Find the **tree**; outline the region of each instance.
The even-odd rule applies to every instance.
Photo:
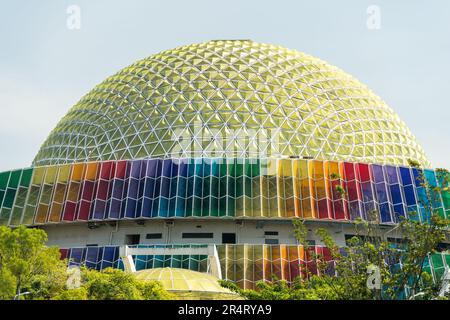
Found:
[[[82,277],[82,283],[79,288],[66,290],[52,299],[59,300],[159,300],[174,299],[174,296],[166,291],[160,283],[156,281],[143,281],[137,280],[133,274],[125,272],[119,269],[108,268],[101,271],[90,269],[83,267],[81,271]]]
[[[2,299],[24,298],[29,299],[47,299],[63,290],[67,279],[66,270],[66,262],[60,259],[60,254],[58,248],[44,246],[47,239],[47,235],[43,230],[27,228],[25,226],[21,226],[14,229],[3,226],[0,229],[0,271],[1,295]],[[14,290],[10,290],[12,282],[14,285]],[[21,296],[25,291],[29,293],[25,296]]]
[[[82,286],[75,289],[67,289],[67,282],[69,275],[67,271],[67,260],[61,260],[58,247],[46,247],[47,235],[43,230],[21,226],[14,229],[4,226],[0,228],[0,299],[48,299],[71,300],[127,300],[131,299],[142,300],[170,299],[174,297],[166,291],[159,282],[153,281],[146,282],[137,280],[133,274],[126,273],[121,270],[108,268],[103,271],[90,270],[84,267],[82,269]]]

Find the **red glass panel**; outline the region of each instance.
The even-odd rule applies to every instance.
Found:
[[[65,221],[74,221],[75,217],[75,213],[77,204],[72,202],[66,202],[65,207],[65,209],[63,219]]]
[[[345,162],[344,165],[344,179],[347,180],[354,180],[355,178],[354,168],[354,164],[352,163]]]
[[[61,257],[61,260],[66,259],[68,257],[69,249],[59,249]]]
[[[370,181],[370,176],[369,165],[367,164],[359,164],[357,165],[359,176],[359,181],[364,182]]]
[[[104,161],[101,165],[100,179],[109,180],[111,177],[112,172],[113,162],[109,161],[105,162]]]
[[[106,200],[108,195],[109,183],[108,181],[102,180],[98,183],[97,196],[96,198],[100,200]]]
[[[126,174],[127,161],[123,160],[125,161],[118,161],[116,164],[116,168],[114,177],[120,179],[124,179]]]

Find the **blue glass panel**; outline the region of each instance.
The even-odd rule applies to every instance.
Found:
[[[361,213],[360,202],[358,201],[352,201],[354,202],[349,202],[349,205],[350,219],[353,220],[361,217]]]
[[[158,160],[157,159],[158,163],[157,169],[155,173],[155,179],[154,192],[152,200],[151,217],[156,217],[160,216],[159,213],[159,204],[161,199],[160,194],[161,196],[161,184],[162,176],[163,162],[162,160]]]
[[[122,180],[115,180],[114,182],[114,186],[112,192],[113,197],[117,199],[122,199],[123,193],[124,181]]]
[[[382,166],[378,165],[371,165],[372,173],[374,181],[375,182],[381,182],[385,181],[383,173]]]
[[[390,185],[390,189],[392,200],[393,203],[395,204],[402,203],[402,200],[400,186],[398,185]]]
[[[399,222],[401,217],[405,217],[405,213],[403,204],[396,204],[398,205],[394,205],[394,208],[395,222]]]
[[[412,168],[413,175],[414,181],[414,183],[416,187],[420,187],[422,179],[421,180],[422,174],[422,170],[420,170],[416,168]]]
[[[99,247],[87,247],[86,250],[86,254],[85,265],[89,268],[97,269],[98,264],[99,260],[99,255],[101,252]]]
[[[118,257],[118,247],[114,246],[105,246],[103,250],[103,255],[100,266],[100,269],[102,269],[115,266],[114,265],[114,264]]]
[[[84,263],[85,257],[85,248],[73,248],[70,250],[70,254],[69,258],[70,260],[69,265],[74,265],[79,266]]]
[[[370,182],[362,182],[361,185],[362,196],[362,200],[365,202],[372,201],[374,200],[372,189],[372,183]]]
[[[400,168],[400,173],[403,185],[408,185],[412,184],[412,182],[410,170],[409,168],[401,167]]]
[[[121,207],[122,201],[117,199],[110,199],[112,200],[108,203],[110,204],[109,209],[110,212],[109,217],[113,219],[118,219],[120,216]]]
[[[386,186],[384,183],[380,183],[375,185],[376,193],[378,202],[381,203],[387,202],[388,200],[388,196],[386,190]]]
[[[395,184],[399,183],[399,180],[397,172],[397,168],[393,166],[387,166],[384,166],[387,178],[388,183],[391,184]]]
[[[386,223],[393,222],[390,213],[390,207],[389,203],[383,203],[379,205],[380,209],[380,212],[381,222]]]
[[[141,163],[141,168],[139,178],[138,198],[136,212],[136,217],[141,217],[142,215],[143,200],[144,198],[145,182],[147,177],[146,175],[147,171],[147,167],[148,161],[146,160],[142,160]]]
[[[408,206],[415,205],[417,204],[415,195],[413,186],[411,184],[410,186],[406,186],[404,187],[404,191],[406,202],[406,203]]]

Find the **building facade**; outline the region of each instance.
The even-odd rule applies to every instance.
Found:
[[[83,97],[60,121],[39,150],[31,167],[0,173],[0,225],[40,227],[49,234],[48,245],[59,245],[63,256],[99,269],[110,266],[123,267],[118,246],[184,248],[213,245],[217,247],[223,278],[232,280],[247,288],[253,287],[256,281],[270,278],[272,274],[289,281],[316,267],[308,250],[323,253],[331,259],[313,230],[326,227],[339,245],[345,245],[346,239],[354,235],[353,220],[358,219],[373,220],[394,239],[398,234],[393,230],[401,217],[428,222],[431,213],[425,207],[426,191],[418,178],[424,176],[431,187],[443,185],[448,173],[433,169],[416,139],[395,112],[365,86],[344,72],[318,59],[296,51],[246,40],[223,41],[217,40],[168,50],[138,61],[108,78]],[[202,271],[208,270],[208,258],[201,255],[168,255],[133,256],[137,270],[167,266]],[[295,238],[292,219],[304,219],[309,231],[310,250],[300,246]],[[433,199],[432,208],[443,217],[450,216],[450,193],[444,190]],[[450,261],[450,255],[443,253],[430,258],[430,271],[436,277]],[[411,160],[426,169],[409,167]]]

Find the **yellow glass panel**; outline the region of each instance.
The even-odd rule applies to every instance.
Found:
[[[256,282],[264,279],[264,256],[263,245],[254,245],[254,259],[255,257],[254,266],[255,270],[254,273],[254,281],[256,284]]]
[[[64,165],[60,166],[58,175],[57,182],[66,183],[68,180],[70,176],[71,165]]]
[[[32,184],[37,185],[39,185],[43,183],[43,180],[45,175],[46,167],[38,167],[34,169],[33,177],[32,182]]]
[[[249,245],[247,243],[244,247],[245,253],[244,251],[245,259],[245,264],[244,277],[245,281],[244,284],[244,288],[249,289],[253,287],[254,276],[254,272],[253,268],[254,264],[253,251],[253,245]]]
[[[44,182],[47,184],[53,184],[56,179],[57,173],[58,171],[58,167],[56,166],[49,166],[51,167],[47,167],[47,169]]]
[[[36,224],[42,224],[46,222],[47,214],[49,207],[49,206],[44,204],[40,204],[37,211],[34,222]]]
[[[263,273],[265,281],[266,280],[270,280],[272,275],[272,267],[271,262],[272,258],[271,257],[270,246],[268,245],[263,245],[263,262],[264,268]]]
[[[54,203],[56,202],[52,203],[50,210],[50,214],[49,221],[54,222],[59,222],[60,220],[61,213],[62,207],[63,207],[61,203]]]
[[[295,216],[295,209],[293,172],[292,163],[293,161],[289,159],[283,159],[279,160],[278,171],[278,197],[279,215],[283,217],[291,217]]]

